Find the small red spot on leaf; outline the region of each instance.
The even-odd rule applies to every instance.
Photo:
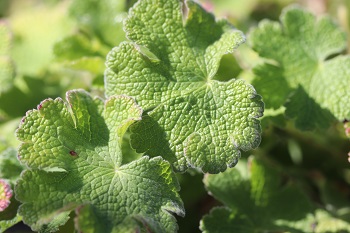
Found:
[[[43,106],[42,105],[42,104],[39,104],[37,108],[38,108],[39,111]]]
[[[78,153],[72,150],[69,152],[71,154],[69,155],[76,156],[77,154]]]

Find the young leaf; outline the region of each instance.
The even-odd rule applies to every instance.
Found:
[[[40,103],[37,110],[29,111],[17,131],[17,136],[22,142],[19,151],[19,159],[31,169],[23,173],[15,189],[17,199],[23,203],[20,207],[19,212],[23,217],[23,221],[36,230],[48,224],[59,214],[76,209],[79,232],[111,232],[122,227],[126,224],[136,231],[142,226],[154,232],[175,232],[177,228],[175,219],[171,213],[183,214],[183,204],[177,192],[179,188],[175,175],[171,171],[170,164],[159,157],[151,159],[146,156],[127,164],[122,164],[123,160],[121,149],[122,138],[128,126],[141,117],[142,111],[131,98],[124,96],[112,96],[104,102],[99,99],[93,99],[84,91],[77,90],[67,92],[67,104],[60,98],[54,100],[48,99]],[[63,221],[57,221],[60,225]]]
[[[266,108],[278,108],[285,103],[287,116],[296,119],[296,126],[302,129],[311,129],[317,127],[326,127],[333,119],[343,120],[350,117],[350,95],[348,90],[350,79],[350,57],[346,55],[337,55],[346,48],[346,41],[345,34],[327,17],[322,17],[318,19],[313,15],[305,10],[295,7],[286,8],[280,18],[280,23],[267,20],[262,21],[256,29],[250,34],[250,43],[254,50],[258,52],[260,56],[270,60],[255,68],[256,80],[252,83],[264,97]]]
[[[225,20],[216,21],[214,17],[192,1],[186,1],[187,6],[183,6],[179,0],[141,0],[130,10],[124,26],[128,37],[133,42],[125,42],[111,51],[107,58],[106,83],[106,92],[108,96],[116,94],[126,94],[134,97],[143,108],[150,111],[145,119],[132,127],[133,134],[131,138],[132,145],[139,152],[145,152],[152,157],[161,155],[173,164],[174,168],[179,171],[184,171],[189,167],[199,168],[206,172],[217,173],[235,165],[240,157],[240,150],[248,150],[258,146],[260,139],[260,127],[257,118],[261,116],[263,111],[263,104],[253,88],[242,81],[232,79],[227,82],[216,81],[216,76],[222,56],[230,52],[246,40],[241,32],[237,30]]]
[[[209,192],[216,198],[225,204],[228,207],[219,207],[212,210],[210,214],[204,217],[201,222],[201,228],[205,233],[224,232],[252,232],[258,230],[270,232],[279,232],[283,231],[294,232],[312,232],[312,228],[313,218],[309,218],[308,214],[312,212],[312,207],[310,202],[302,192],[293,183],[288,183],[282,186],[281,174],[261,160],[254,159],[248,164],[241,162],[238,167],[217,175],[206,175],[204,181]],[[309,221],[304,221],[306,217]]]

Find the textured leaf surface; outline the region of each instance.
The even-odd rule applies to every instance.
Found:
[[[16,198],[24,203],[20,206],[19,212],[23,217],[23,221],[29,225],[35,230],[49,224],[58,213],[67,212],[76,209],[78,217],[77,222],[81,232],[112,232],[126,224],[136,231],[140,227],[144,226],[155,232],[175,232],[177,228],[175,219],[171,213],[183,214],[182,202],[177,192],[179,188],[175,177],[171,170],[169,163],[158,157],[152,159],[145,157],[127,164],[122,164],[123,160],[121,149],[122,138],[128,126],[136,120],[140,120],[142,111],[131,98],[123,96],[111,97],[103,103],[101,99],[92,99],[86,92],[78,90],[67,92],[67,104],[60,98],[55,100],[47,99],[40,104],[37,110],[29,111],[17,131],[17,136],[23,143],[19,150],[19,158],[31,168],[24,172],[16,187]]]
[[[189,167],[201,168],[205,172],[217,173],[235,165],[240,155],[240,150],[248,150],[257,146],[260,141],[260,127],[257,118],[262,115],[263,107],[260,97],[256,93],[252,86],[246,84],[242,81],[232,80],[225,82],[216,81],[216,77],[221,59],[223,55],[231,52],[245,40],[243,33],[235,29],[225,21],[215,21],[214,17],[192,1],[187,1],[187,5],[183,7],[179,0],[141,0],[130,10],[124,26],[128,37],[133,42],[125,42],[111,51],[107,58],[106,83],[106,95],[123,94],[132,95],[142,107],[150,111],[149,117],[132,127],[132,143],[134,148],[151,156],[161,155],[173,164],[176,170],[184,171]]]
[[[271,61],[255,68],[256,79],[253,84],[265,99],[266,108],[279,108],[282,104],[286,105],[286,116],[296,119],[296,126],[302,129],[311,129],[317,127],[326,127],[334,118],[341,120],[350,117],[350,95],[348,89],[350,81],[350,56],[336,56],[346,48],[346,41],[345,34],[334,24],[330,18],[324,17],[318,19],[313,15],[305,10],[293,6],[285,10],[280,18],[280,22],[262,21],[256,29],[250,34],[250,42],[254,50],[258,52],[260,56],[268,59]]]
[[[217,199],[223,203],[228,207],[221,207],[213,209],[210,214],[205,216],[201,222],[201,227],[202,231],[207,233],[218,232],[247,232],[251,232],[260,229],[261,231],[276,232],[284,231],[295,232],[312,232],[312,218],[311,221],[304,221],[308,214],[312,212],[311,204],[303,193],[297,187],[290,183],[288,183],[282,186],[281,174],[266,163],[261,160],[253,159],[247,164],[242,162],[235,168],[217,175],[206,175],[204,182],[209,192]]]

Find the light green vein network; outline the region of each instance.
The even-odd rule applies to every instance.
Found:
[[[122,137],[130,124],[140,119],[142,112],[140,108],[133,99],[123,96],[112,96],[104,102],[98,98],[93,99],[89,94],[81,90],[67,91],[67,103],[59,98],[54,100],[48,99],[38,105],[38,110],[29,111],[23,119],[17,132],[17,137],[23,142],[19,149],[19,159],[30,168],[23,173],[15,189],[16,198],[23,203],[19,209],[19,214],[23,217],[23,221],[35,230],[42,229],[55,219],[56,214],[64,214],[76,210],[79,231],[88,232],[121,232],[121,229],[136,231],[144,225],[156,232],[176,232],[177,228],[176,220],[171,213],[184,214],[183,205],[178,193],[179,187],[176,179],[170,168],[170,164],[159,157],[150,159],[147,156],[127,164],[122,164],[123,158],[120,145]]]
[[[142,121],[132,126],[132,144],[137,150],[151,156],[161,156],[171,162],[177,171],[184,171],[189,167],[196,167],[205,172],[217,173],[235,165],[240,157],[240,150],[247,150],[257,147],[260,141],[260,126],[258,119],[263,113],[263,104],[253,88],[242,81],[232,79],[226,83],[215,80],[222,56],[233,51],[238,46],[245,41],[244,35],[225,20],[216,21],[214,17],[192,1],[186,1],[186,7],[179,0],[140,0],[130,11],[124,25],[127,35],[131,42],[123,42],[109,53],[106,64],[105,83],[107,96],[118,94],[124,94],[132,96],[148,113]]]

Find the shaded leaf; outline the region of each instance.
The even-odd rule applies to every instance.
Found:
[[[226,207],[220,207],[212,210],[210,214],[204,217],[201,222],[201,230],[207,233],[216,232],[245,232],[255,231],[260,232],[278,232],[282,231],[295,232],[312,232],[312,223],[317,221],[309,216],[313,210],[311,203],[303,192],[295,185],[291,182],[283,185],[281,173],[263,160],[254,158],[247,163],[241,162],[234,168],[217,175],[206,175],[204,181],[209,193],[226,205]]]
[[[350,81],[350,57],[346,55],[337,55],[346,48],[346,40],[345,35],[335,23],[329,17],[322,17],[318,19],[308,11],[294,6],[285,9],[280,18],[280,23],[267,20],[262,21],[257,28],[253,30],[250,36],[250,43],[254,50],[258,52],[261,57],[268,59],[265,64],[257,66],[254,70],[256,77],[253,83],[257,90],[262,93],[267,108],[279,108],[283,103],[286,107],[286,116],[295,119],[297,127],[310,130],[316,127],[326,128],[334,119],[342,120],[350,117],[350,107],[348,86]]]

